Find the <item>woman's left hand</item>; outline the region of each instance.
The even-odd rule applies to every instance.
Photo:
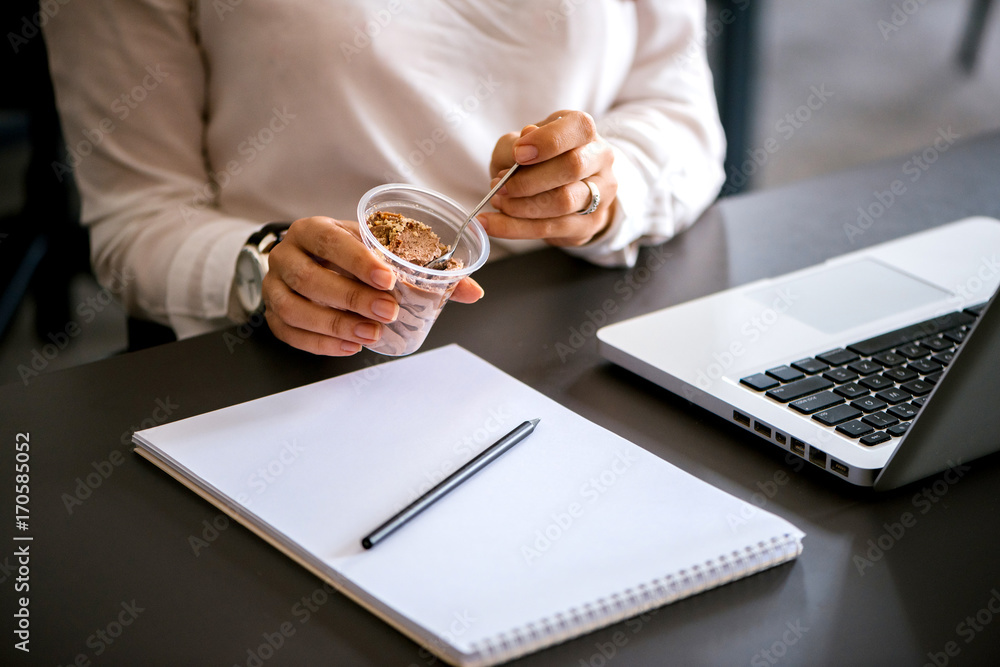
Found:
[[[505,135],[496,144],[491,160],[492,186],[516,162],[522,165],[490,202],[498,212],[481,213],[477,218],[492,237],[515,239],[542,239],[555,246],[579,246],[587,243],[605,231],[613,217],[618,183],[612,169],[614,156],[611,147],[597,132],[593,118],[585,112],[566,110],[554,113],[542,122]],[[589,214],[582,214],[592,206],[593,194],[587,182],[593,184],[599,194],[599,206]]]

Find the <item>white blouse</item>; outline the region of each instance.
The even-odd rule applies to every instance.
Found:
[[[611,229],[596,242],[566,251],[602,265],[633,265],[640,245],[661,243],[691,224],[716,196],[723,180],[724,141],[704,49],[704,0],[269,0],[263,3],[240,0],[89,0],[64,4],[44,27],[69,158],[53,168],[63,177],[73,172],[81,193],[83,223],[90,228],[94,268],[102,284],[125,285],[120,294],[129,314],[170,325],[181,338],[227,325],[238,312],[230,297],[236,257],[246,238],[265,222],[319,215],[353,220],[358,199],[370,188],[390,181],[427,186],[472,207],[488,190],[490,155],[499,137],[565,108],[588,111],[614,150],[619,204]],[[539,242],[494,240],[494,257],[540,246]]]

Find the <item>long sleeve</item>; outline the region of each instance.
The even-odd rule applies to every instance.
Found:
[[[259,222],[221,214],[215,206],[215,183],[209,178],[203,146],[206,105],[206,73],[192,20],[191,3],[184,0],[152,0],[125,4],[106,0],[66,4],[44,29],[69,153],[67,164],[57,168],[73,167],[82,198],[82,221],[91,231],[94,269],[101,284],[123,286],[120,296],[128,312],[171,326],[181,337],[218,327],[227,321],[229,290],[238,250]]]
[[[246,238],[263,223],[319,215],[354,220],[358,201],[368,189],[392,181],[427,186],[471,207],[489,184],[489,158],[497,138],[562,108],[589,110],[614,148],[619,203],[613,225],[595,243],[567,251],[603,265],[634,263],[639,245],[659,242],[688,227],[721,186],[722,137],[703,45],[703,0],[600,0],[577,4],[549,0],[512,5],[491,0],[387,4],[382,0],[282,0],[234,5],[193,0],[89,0],[66,4],[45,26],[54,84],[71,158],[59,173],[72,172],[79,185],[95,270],[103,285],[124,286],[119,295],[130,315],[170,325],[181,338],[220,327],[241,316],[230,295],[236,257]],[[496,240],[493,257],[538,248],[542,242]]]
[[[640,0],[636,5],[637,48],[633,64],[610,109],[597,118],[599,132],[610,142],[615,152],[614,172],[619,183],[616,215],[609,229],[593,243],[567,251],[602,265],[634,265],[640,245],[658,244],[689,227],[716,197],[724,180],[723,161],[725,145],[705,50],[705,14],[703,1]]]

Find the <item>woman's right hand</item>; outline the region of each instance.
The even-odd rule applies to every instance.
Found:
[[[390,292],[395,283],[395,277],[390,267],[378,259],[362,242],[357,223],[318,216],[295,220],[282,240],[269,253],[269,270],[263,281],[263,296],[266,321],[276,337],[294,347],[320,355],[343,356],[355,354],[365,345],[373,344],[381,337],[383,323],[394,322],[400,308]],[[484,294],[482,288],[469,277],[458,285],[450,300],[472,304]]]

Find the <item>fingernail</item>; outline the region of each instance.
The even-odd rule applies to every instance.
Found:
[[[372,342],[377,341],[380,337],[381,327],[379,324],[368,322],[358,323],[354,328],[354,333],[356,337]]]
[[[394,274],[389,269],[376,269],[371,272],[370,277],[373,285],[380,289],[388,290],[392,288],[394,283]]]
[[[385,322],[391,322],[396,319],[398,312],[398,306],[394,301],[386,299],[378,299],[372,303],[372,311],[377,317]]]
[[[362,346],[358,343],[353,342],[349,341],[342,341],[341,346],[341,350],[349,354],[353,354],[359,352]]]
[[[486,233],[489,234],[489,226],[488,222],[489,218],[484,214],[480,214],[476,216],[476,220],[483,228]]]
[[[522,146],[514,147],[514,154],[515,160],[519,163],[523,163],[535,159],[538,155],[538,150],[535,146],[529,145]]]

